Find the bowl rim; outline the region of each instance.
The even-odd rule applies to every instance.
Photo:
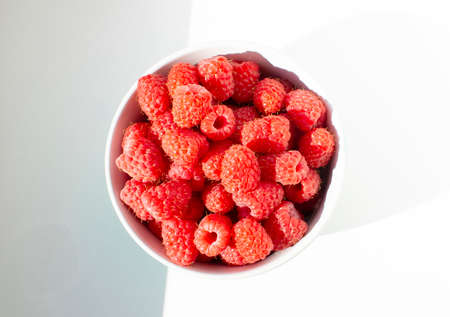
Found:
[[[161,59],[146,70],[142,75],[152,73],[186,55],[205,50],[220,50],[237,53],[249,51],[257,52],[270,61],[269,56],[282,58],[290,65],[295,65],[295,70],[287,69],[297,74],[302,73],[298,77],[315,91],[320,92],[332,107],[332,123],[339,140],[339,151],[335,158],[334,166],[322,212],[317,221],[307,235],[294,246],[290,248],[290,254],[282,258],[242,271],[216,274],[218,272],[196,270],[174,264],[158,254],[141,240],[127,222],[119,205],[120,200],[114,193],[110,170],[111,170],[111,147],[116,126],[128,101],[135,91],[137,86],[137,79],[132,85],[122,99],[113,116],[107,135],[105,147],[105,176],[108,194],[116,214],[122,225],[135,242],[148,254],[165,266],[198,276],[212,278],[245,278],[267,272],[288,262],[298,255],[316,239],[335,208],[338,197],[342,187],[345,165],[345,139],[343,131],[335,105],[330,97],[302,68],[292,57],[271,47],[257,43],[237,41],[221,41],[204,43],[200,45],[192,45],[176,51]],[[223,53],[227,55],[232,53]]]

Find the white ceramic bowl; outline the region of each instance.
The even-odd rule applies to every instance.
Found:
[[[244,277],[268,271],[288,261],[299,254],[303,250],[317,237],[321,229],[333,210],[335,205],[343,177],[344,161],[343,139],[342,128],[339,122],[336,111],[329,95],[320,88],[298,65],[289,58],[269,48],[249,43],[226,43],[183,49],[163,59],[148,69],[144,74],[154,73],[167,74],[171,66],[178,62],[188,62],[194,64],[204,58],[219,55],[223,55],[244,60],[251,60],[257,62],[260,66],[262,71],[277,77],[285,78],[296,84],[303,84],[323,97],[327,103],[330,128],[335,134],[337,138],[336,154],[331,162],[332,166],[328,183],[321,186],[328,186],[325,200],[310,222],[310,229],[303,239],[292,247],[274,253],[264,260],[254,264],[240,267],[235,267],[204,263],[196,263],[189,267],[183,267],[173,264],[166,256],[161,242],[136,218],[132,214],[120,200],[119,193],[128,177],[115,166],[115,159],[122,153],[121,142],[124,129],[133,122],[144,120],[136,100],[136,94],[137,80],[132,86],[122,100],[113,118],[107,138],[105,156],[105,171],[107,188],[115,211],[122,224],[133,239],[143,250],[163,264],[172,268],[209,277],[220,277],[224,278],[239,277]]]

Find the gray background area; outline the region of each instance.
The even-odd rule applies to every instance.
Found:
[[[33,1],[1,0],[0,5],[0,96],[1,162],[0,195],[2,206],[2,215],[0,223],[0,316],[161,316],[164,294],[166,270],[137,246],[123,229],[114,213],[105,188],[103,159],[106,134],[115,109],[128,88],[145,69],[162,57],[186,45],[190,2],[148,1]]]

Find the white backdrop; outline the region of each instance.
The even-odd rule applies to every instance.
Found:
[[[301,315],[316,316],[340,315],[357,316],[401,315],[420,316],[427,314],[434,316],[450,316],[450,254],[449,250],[450,232],[447,228],[450,221],[450,158],[448,122],[450,111],[450,32],[449,7],[443,2],[376,1],[370,4],[359,1],[277,1],[263,2],[227,1],[226,5],[217,1],[194,1],[191,15],[190,44],[221,40],[250,40],[273,46],[296,58],[302,67],[330,94],[344,124],[347,161],[344,185],[339,203],[323,234],[305,252],[289,263],[265,275],[243,280],[218,281],[201,279],[169,270],[165,302],[165,316],[193,315],[198,316],[228,316],[232,315],[287,316]]]

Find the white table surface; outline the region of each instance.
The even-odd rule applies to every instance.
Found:
[[[375,1],[370,4],[359,1],[330,1],[291,1],[263,2],[227,1],[226,5],[219,2],[194,1],[191,16],[190,40],[192,44],[220,40],[251,40],[274,46],[297,59],[302,67],[327,91],[334,102],[344,126],[347,160],[344,185],[338,205],[323,234],[303,253],[288,263],[266,274],[242,280],[208,280],[169,269],[164,310],[164,316],[325,316],[336,315],[357,316],[450,316],[450,280],[450,133],[448,126],[450,111],[450,26],[448,5],[444,2]]]

